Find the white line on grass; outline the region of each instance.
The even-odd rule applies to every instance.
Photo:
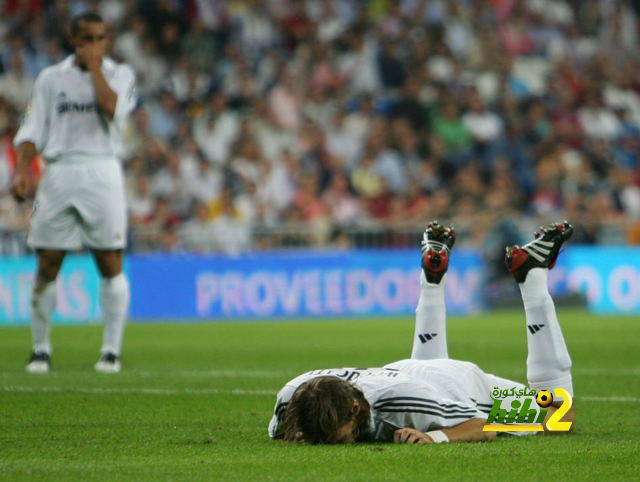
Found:
[[[299,372],[287,371],[265,370],[239,369],[237,370],[138,370],[133,369],[126,372],[128,376],[148,378],[156,377],[160,376],[165,377],[171,376],[180,377],[186,377],[223,378],[277,378],[290,379],[296,376]],[[87,370],[80,370],[66,371],[58,373],[64,376],[73,375],[73,376],[82,375],[95,376],[95,374]],[[14,371],[0,371],[0,377],[20,376],[24,376],[24,370],[18,370]]]
[[[63,393],[67,392],[74,393],[105,394],[124,394],[157,395],[225,395],[248,396],[276,396],[277,390],[254,390],[232,389],[166,389],[144,388],[93,388],[71,387],[56,387],[2,386],[0,390],[4,392],[39,393]],[[593,402],[605,402],[636,403],[640,402],[640,398],[631,397],[578,396],[578,400],[583,400]]]
[[[582,369],[578,368],[571,370],[573,375],[592,376],[609,376],[615,373],[615,375],[640,376],[640,368],[627,368],[617,369],[613,370],[609,368],[604,368],[600,369],[596,368],[584,368]]]
[[[127,371],[125,375],[136,377],[150,378],[159,376],[168,377],[186,377],[195,378],[199,377],[208,378],[282,378],[290,379],[296,376],[298,372],[282,370],[259,370],[247,369],[225,370],[141,370],[132,369]],[[576,376],[609,376],[613,373],[611,369],[587,369],[573,368],[572,373]],[[640,376],[640,368],[615,369],[615,375],[634,376]],[[94,376],[93,372],[85,370],[72,370],[58,373],[64,376],[71,375],[75,376],[80,375]],[[8,378],[14,376],[24,377],[24,370],[17,370],[15,371],[0,371],[0,377]],[[504,376],[518,377],[520,372],[505,370],[499,372]]]
[[[571,371],[573,376],[584,376],[605,377],[609,377],[613,374],[621,376],[631,376],[633,377],[640,376],[640,367],[634,368],[625,368],[617,369],[605,368],[601,369],[597,368],[572,368]],[[507,367],[499,367],[500,369],[496,368],[492,373],[498,373],[503,377],[510,377],[514,379],[521,377],[525,371],[524,368],[521,370],[514,370]]]
[[[224,378],[241,378],[245,377],[264,378],[270,378],[293,377],[296,373],[289,371],[259,370],[242,369],[237,370],[187,370],[165,371],[159,370],[155,371],[151,370],[147,370],[131,371],[132,374],[144,377],[154,377],[160,374],[181,376],[188,377],[201,377]]]
[[[597,402],[625,402],[636,403],[640,402],[640,398],[630,397],[613,397],[591,396],[584,396],[582,397],[578,396],[578,400],[581,400]]]
[[[71,387],[54,387],[56,386],[44,387],[14,386],[3,386],[1,390],[5,392],[40,393],[63,393],[67,392],[76,393],[103,394],[120,394],[163,395],[227,395],[250,396],[274,396],[278,392],[274,390],[253,390],[231,389],[166,389],[144,388],[93,388]]]

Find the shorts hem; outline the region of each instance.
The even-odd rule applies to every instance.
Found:
[[[35,243],[27,242],[28,247],[34,250],[47,250],[70,251],[75,251],[80,250],[84,248],[100,251],[110,251],[125,250],[127,245],[109,246],[99,246],[87,244],[72,245],[62,246],[59,245],[55,246],[51,244],[34,242]]]
[[[111,251],[124,250],[126,249],[126,245],[122,246],[123,245],[117,246],[95,246],[87,244],[86,243],[85,247],[91,250],[102,251]]]
[[[41,250],[64,251],[76,251],[82,249],[83,247],[82,245],[66,246],[54,246],[50,244],[42,243],[33,243],[27,242],[28,247],[34,250]]]

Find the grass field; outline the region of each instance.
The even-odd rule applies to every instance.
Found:
[[[29,376],[23,371],[31,338],[27,328],[0,328],[0,480],[150,480],[325,480],[366,481],[411,480],[539,480],[551,477],[572,480],[639,480],[640,436],[640,363],[639,346],[640,320],[627,317],[595,317],[581,311],[561,311],[560,318],[573,360],[577,421],[575,433],[563,436],[501,437],[493,443],[416,446],[369,444],[350,446],[295,446],[269,440],[267,430],[276,393],[287,380],[309,369],[348,366],[378,366],[409,355],[414,323],[409,319],[395,319],[203,324],[139,324],[127,326],[123,374],[98,376],[93,370],[101,337],[101,327],[53,327],[54,374]],[[450,356],[474,361],[487,371],[516,380],[525,380],[526,343],[523,312],[496,313],[449,321]]]

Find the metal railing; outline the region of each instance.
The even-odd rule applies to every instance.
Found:
[[[378,249],[411,248],[419,246],[425,226],[410,225],[405,223],[395,223],[343,226],[324,223],[290,223],[273,226],[258,225],[244,228],[249,239],[248,250],[255,251],[309,249]],[[155,226],[137,225],[131,227],[128,246],[128,250],[132,252],[171,251],[170,245],[163,243],[164,231]],[[597,244],[612,245],[640,244],[640,226],[636,224],[610,224],[602,226],[597,235]],[[23,231],[0,231],[0,256],[19,256],[31,252],[26,245],[27,232]],[[457,246],[478,247],[473,244],[478,242],[472,228],[464,226],[456,226]],[[226,252],[225,245],[233,244],[233,239],[221,244],[214,238],[201,240],[199,252]],[[188,252],[192,250],[182,237],[180,229],[176,229],[171,233],[175,240],[176,251]],[[519,226],[520,232],[529,233],[532,229],[532,222],[523,220]]]

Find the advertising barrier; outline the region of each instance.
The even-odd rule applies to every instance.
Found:
[[[358,251],[308,251],[256,253],[239,257],[184,255],[133,255],[128,257],[125,266],[132,288],[130,315],[131,321],[264,319],[306,317],[405,315],[412,316],[419,297],[419,254],[414,250],[362,250]],[[573,292],[585,293],[591,312],[603,314],[640,314],[640,248],[572,247],[566,249],[549,278],[552,293],[557,296]],[[101,317],[99,305],[100,280],[93,262],[88,255],[74,255],[66,258],[58,283],[58,301],[53,321],[75,324],[99,321]],[[35,269],[35,258],[0,258],[0,325],[25,325],[29,318],[30,288]],[[476,251],[456,249],[447,277],[447,313],[462,315],[482,311],[482,259]]]
[[[132,283],[135,287],[131,312],[134,318],[170,319],[181,318],[242,318],[408,314],[415,310],[419,295],[420,256],[414,250],[390,251],[328,252],[262,253],[235,258],[210,256],[168,257],[145,256],[131,258]],[[481,258],[475,251],[458,250],[448,274],[448,308],[451,313],[463,314],[480,309],[479,289]]]
[[[71,324],[81,324],[101,320],[101,314],[99,303],[100,280],[94,262],[89,256],[81,255],[68,255],[65,260],[57,284],[57,304],[53,316],[53,321],[63,322]],[[30,308],[31,287],[36,268],[36,262],[35,257],[0,258],[0,324],[9,325],[21,325],[28,324]]]
[[[559,295],[570,292],[580,292],[586,296],[590,311],[597,314],[640,314],[640,248],[626,247],[593,247],[573,246],[568,248],[559,258],[559,262],[555,269],[550,272],[550,286],[552,293]]]

